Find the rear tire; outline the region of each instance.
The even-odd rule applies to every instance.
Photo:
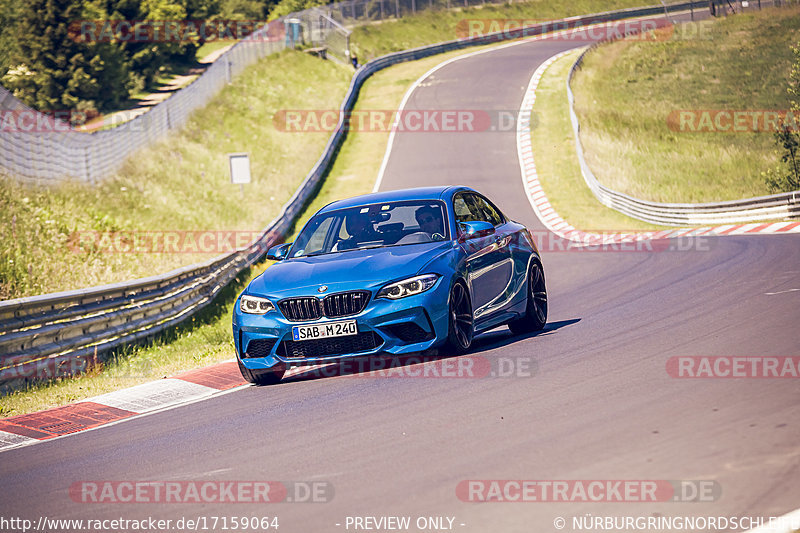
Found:
[[[269,385],[279,383],[284,375],[286,369],[283,365],[279,365],[268,370],[252,370],[245,367],[241,361],[237,359],[239,369],[244,379],[250,383],[257,385]]]
[[[547,296],[544,273],[540,263],[535,259],[529,268],[527,283],[527,302],[526,313],[522,318],[509,323],[509,329],[515,334],[519,334],[533,332],[542,330],[546,324],[548,307]]]
[[[465,285],[460,282],[456,282],[451,289],[449,300],[449,321],[447,345],[450,351],[457,354],[464,353],[470,348],[474,334],[473,321],[474,323],[471,300]]]

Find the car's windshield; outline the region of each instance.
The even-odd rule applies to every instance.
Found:
[[[294,243],[288,256],[291,258],[370,248],[441,241],[449,239],[449,234],[445,207],[441,201],[421,201],[417,200],[380,203],[338,210],[315,215],[303,230]]]

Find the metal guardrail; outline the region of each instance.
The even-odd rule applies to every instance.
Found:
[[[586,54],[598,45],[592,45],[581,54],[570,69],[566,85],[569,109],[578,160],[584,180],[596,198],[603,204],[628,216],[651,223],[670,226],[709,225],[743,223],[763,220],[786,219],[800,216],[800,191],[737,200],[712,203],[659,203],[638,199],[606,187],[598,180],[586,162],[580,136],[580,125],[574,109],[574,95],[570,85],[574,74],[581,65]]]
[[[296,192],[258,239],[244,248],[201,264],[185,267],[160,276],[86,289],[17,299],[0,302],[0,390],[14,388],[25,382],[80,372],[97,360],[98,354],[123,345],[140,341],[182,321],[210,303],[220,290],[243,270],[263,257],[268,247],[283,239],[295,219],[312,196],[332,164],[349,128],[346,123],[347,112],[352,110],[363,82],[374,73],[392,65],[449,51],[526,36],[537,35],[552,28],[552,22],[495,34],[441,43],[386,55],[369,62],[356,71],[340,109],[339,121],[321,156]],[[576,25],[658,14],[663,6],[623,10],[570,18],[559,22]],[[688,9],[691,4],[698,5],[705,2],[685,2],[669,6],[674,10]]]

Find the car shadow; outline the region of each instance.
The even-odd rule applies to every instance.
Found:
[[[490,331],[476,336],[470,350],[465,354],[453,354],[438,350],[430,350],[401,356],[385,355],[377,355],[351,358],[341,361],[317,365],[289,367],[282,381],[286,383],[314,380],[324,378],[345,376],[360,377],[368,377],[371,372],[378,372],[395,377],[410,376],[419,377],[420,372],[413,369],[414,366],[433,362],[438,366],[447,365],[447,361],[461,357],[469,357],[487,351],[502,347],[525,339],[553,334],[560,329],[579,322],[580,318],[547,323],[543,330],[520,335],[516,335],[506,328]],[[423,372],[424,376],[437,375],[437,369]]]
[[[547,323],[543,329],[539,331],[516,335],[506,328],[501,328],[478,335],[473,341],[469,354],[473,354],[494,349],[518,342],[525,339],[550,335],[554,334],[557,330],[571,325],[580,322],[580,318],[571,319]]]

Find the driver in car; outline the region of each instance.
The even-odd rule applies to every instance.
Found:
[[[338,251],[353,249],[365,242],[374,241],[381,238],[374,229],[373,225],[366,213],[354,213],[346,217],[345,222],[345,227],[349,236],[348,238],[338,242],[335,248]]]
[[[423,206],[416,210],[415,217],[419,225],[421,231],[425,232],[431,240],[444,240],[443,222],[440,209],[433,206]]]

